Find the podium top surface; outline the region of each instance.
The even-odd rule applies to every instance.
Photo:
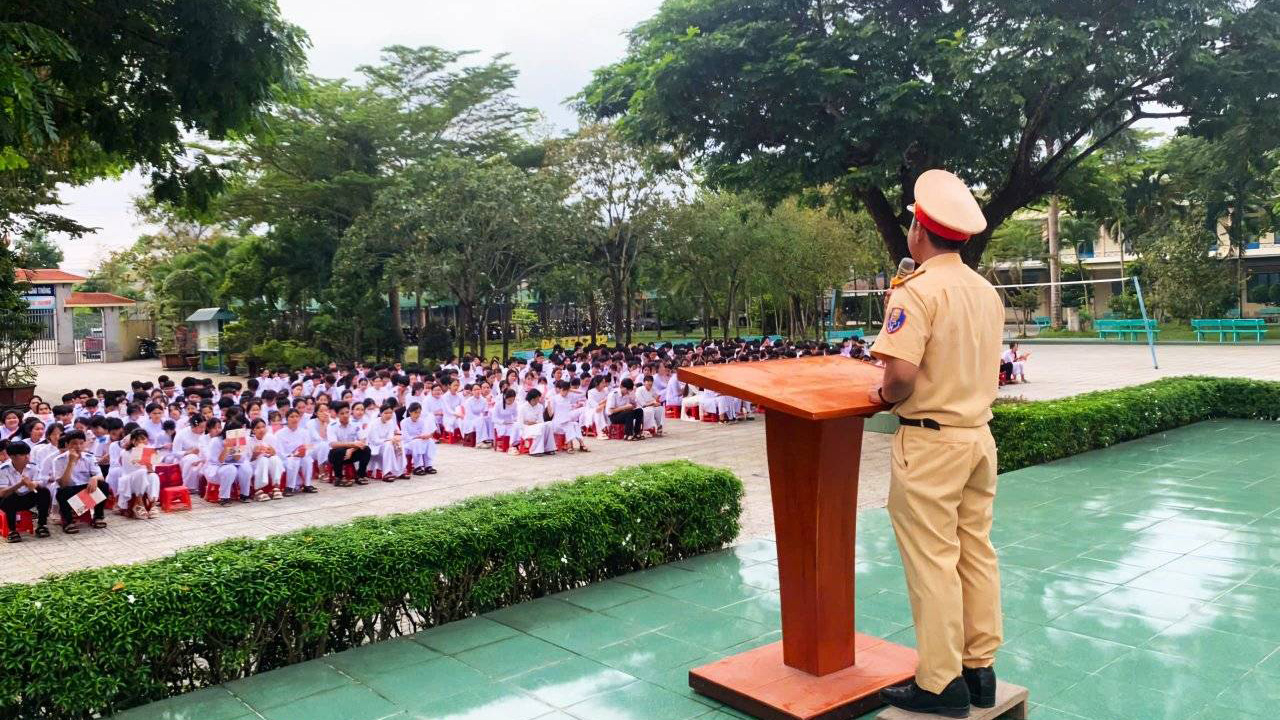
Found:
[[[866,398],[868,390],[882,381],[883,369],[866,362],[836,355],[678,368],[679,380],[753,402],[774,410],[808,419],[827,419],[856,415],[869,415],[889,408]]]

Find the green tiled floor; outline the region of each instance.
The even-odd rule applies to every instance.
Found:
[[[1280,424],[1222,420],[1001,476],[995,537],[1002,561],[1007,640],[996,661],[999,673],[1030,688],[1035,720],[1241,720],[1273,717],[1280,700]],[[503,720],[671,720],[742,717],[687,689],[687,669],[780,638],[775,549],[769,541],[751,540],[725,551],[634,574],[398,639],[211,688],[123,713],[119,718],[213,720],[376,720],[387,718]],[[910,644],[914,640],[900,564],[885,511],[872,510],[858,515],[857,595],[860,629]]]

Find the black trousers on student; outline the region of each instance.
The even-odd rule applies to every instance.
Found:
[[[635,409],[612,413],[609,417],[611,424],[622,424],[624,428],[624,437],[633,437],[641,434],[643,425],[643,410],[636,407]]]
[[[61,487],[56,491],[56,501],[59,508],[61,520],[64,525],[75,522],[76,516],[68,501],[72,497],[89,487],[87,483],[83,484]],[[92,509],[94,520],[104,520],[106,506],[106,499]],[[109,499],[113,495],[110,487],[104,479],[98,483],[98,489]]]
[[[37,513],[37,527],[46,525],[52,501],[52,496],[46,487],[41,486],[36,491],[19,494],[15,492],[0,500],[0,506],[5,516],[10,532],[17,531],[17,512],[35,509]]]
[[[356,466],[356,476],[361,479],[367,475],[367,468],[371,458],[371,449],[367,447],[355,449],[350,459],[346,459],[346,453],[349,448],[334,448],[329,451],[328,457],[335,480],[339,480],[343,478],[344,467],[348,462]]]

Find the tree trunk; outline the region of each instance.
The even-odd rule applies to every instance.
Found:
[[[598,343],[598,311],[595,300],[594,291],[588,291],[587,301],[591,339],[592,346]]]
[[[403,353],[404,337],[400,309],[400,302],[398,285],[393,279],[390,283],[388,293],[391,316],[392,347],[396,348],[396,360],[403,360]]]
[[[478,355],[482,359],[486,357],[487,349],[487,328],[489,320],[489,314],[491,306],[491,300],[486,299],[480,319],[479,328],[479,338],[478,336],[479,351]]]
[[[511,314],[511,305],[510,294],[502,296],[503,305],[500,314],[502,346],[502,361],[505,362],[510,356],[510,348],[509,329]]]
[[[610,282],[612,297],[612,304],[610,315],[613,327],[612,327],[615,343],[620,342],[623,335],[624,307],[623,308],[624,281],[620,271],[610,269]]]
[[[1050,196],[1047,220],[1048,250],[1048,262],[1050,286],[1049,311],[1052,328],[1056,330],[1062,328],[1062,297],[1059,283],[1061,279],[1060,257],[1060,249],[1059,200],[1057,194]]]
[[[731,325],[736,325],[734,315],[734,306],[736,298],[736,290],[731,283],[726,299],[726,308],[724,316],[724,326],[723,339],[728,340],[730,336],[730,329]]]
[[[459,358],[465,354],[466,331],[463,326],[463,316],[462,303],[459,298],[455,304],[455,331],[457,338],[457,354]]]
[[[661,304],[660,296],[655,293],[654,310],[656,330],[656,338],[661,341],[662,335],[662,327]]]
[[[624,295],[626,303],[625,308],[625,320],[626,324],[624,345],[631,345],[633,337],[634,321],[634,291],[632,290],[630,277],[627,277],[624,283]]]

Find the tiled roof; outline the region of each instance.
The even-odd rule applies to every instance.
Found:
[[[134,300],[110,293],[102,292],[72,292],[65,304],[66,307],[96,307],[130,305],[136,304]]]
[[[85,281],[87,278],[55,269],[16,269],[16,279],[20,282],[39,284],[79,283]]]

